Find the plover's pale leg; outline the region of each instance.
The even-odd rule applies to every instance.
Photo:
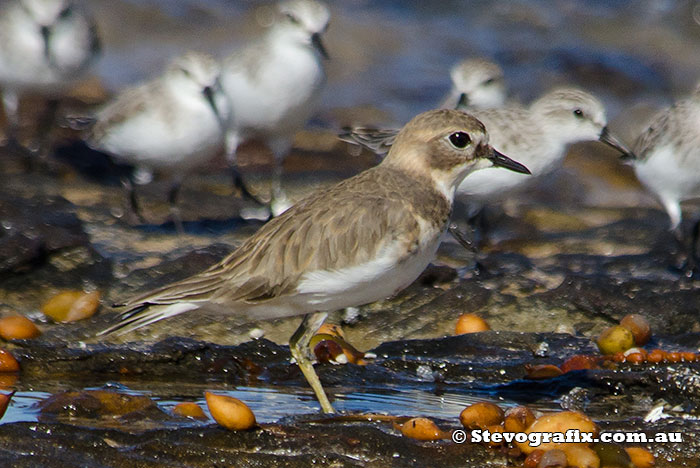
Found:
[[[335,412],[314,369],[310,355],[309,344],[312,337],[320,327],[328,315],[326,312],[319,312],[305,315],[300,325],[290,339],[290,349],[291,353],[306,379],[313,390],[321,406],[323,412],[329,414]]]

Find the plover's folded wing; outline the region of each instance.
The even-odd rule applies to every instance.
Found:
[[[392,173],[378,180],[373,174],[377,171],[370,170],[299,202],[281,216],[273,219],[222,261],[206,270],[186,279],[136,296],[117,306],[124,309],[118,323],[101,333],[124,332],[201,307],[206,303],[216,305],[216,309],[235,314],[237,310],[246,306],[297,295],[297,287],[306,275],[317,272],[338,271],[372,261],[381,249],[397,242],[407,246],[406,255],[410,255],[410,248],[417,243],[421,227],[406,208],[412,201],[400,196],[401,185],[409,182]]]

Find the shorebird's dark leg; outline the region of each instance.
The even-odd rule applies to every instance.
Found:
[[[253,202],[261,208],[253,210],[257,213],[251,217],[260,218],[268,218],[270,217],[268,204],[264,202],[252,193],[244,182],[237,165],[237,150],[241,140],[238,134],[233,131],[227,131],[225,138],[225,152],[232,178],[232,183],[234,187],[241,195],[242,199]],[[265,212],[262,216],[258,216],[258,211],[262,212],[263,208]],[[247,216],[242,209],[241,216],[246,219]]]
[[[145,218],[143,217],[137,197],[135,186],[133,182],[130,177],[123,177],[121,181],[124,188],[127,192],[131,211],[133,215],[135,215],[139,222],[145,222]]]
[[[698,239],[700,236],[700,217],[694,222],[689,239],[689,243],[687,246],[687,257],[683,267],[683,271],[686,277],[694,279],[698,278],[698,263],[697,247]]]
[[[486,237],[486,234],[489,228],[488,223],[485,207],[481,206],[472,214],[467,218],[467,223],[472,228],[474,235],[475,243],[478,245],[482,243]]]
[[[19,97],[16,92],[8,90],[4,90],[2,96],[3,109],[5,114],[6,122],[6,132],[7,144],[10,145],[18,144],[17,138],[19,127],[19,118],[18,114],[19,108]]]
[[[305,315],[301,323],[290,339],[290,351],[296,362],[315,394],[319,402],[324,413],[333,413],[335,412],[330,402],[314,369],[311,359],[309,345],[311,339],[323,323],[327,316],[327,312],[319,312]]]
[[[180,190],[181,186],[181,181],[177,180],[172,184],[168,194],[168,200],[171,217],[178,233],[179,234],[184,234],[184,229],[180,213],[179,207],[177,203]]]
[[[472,252],[478,252],[473,242],[467,239],[464,234],[460,231],[458,227],[455,223],[451,223],[448,228],[448,232],[452,235],[455,240],[466,249]]]
[[[262,206],[266,206],[266,203],[262,201],[256,196],[252,193],[244,182],[242,177],[235,165],[230,165],[230,169],[231,173],[233,186],[241,193],[242,198],[247,200],[252,201]]]
[[[40,159],[41,158],[45,158],[48,154],[50,148],[51,134],[56,123],[60,102],[58,99],[53,98],[48,100],[44,109],[39,117],[37,127],[37,134],[38,134],[36,142]]]
[[[274,165],[271,183],[271,197],[270,206],[273,216],[277,216],[281,214],[289,208],[291,204],[283,188],[282,182],[284,169],[284,160],[291,150],[291,144],[289,140],[284,138],[276,138],[268,143],[274,157]]]

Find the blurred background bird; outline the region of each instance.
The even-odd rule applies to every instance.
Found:
[[[28,93],[39,94],[51,99],[57,98],[84,76],[100,52],[100,42],[93,18],[80,3],[72,0],[7,0],[0,9],[0,87],[2,91],[3,105],[8,124],[7,137],[14,138],[20,124],[18,112],[20,96]],[[52,121],[53,115],[48,116]]]
[[[674,232],[682,251],[686,252],[686,260],[681,268],[686,276],[697,276],[698,272],[697,244],[700,231],[700,218],[695,219],[691,232],[683,232],[681,202],[700,198],[700,85],[697,85],[693,93],[688,97],[679,101],[656,115],[647,129],[640,134],[634,145],[636,158],[631,161],[637,176],[644,186],[654,194],[667,212],[670,222],[670,230]]]
[[[277,216],[291,206],[282,186],[283,160],[291,148],[294,134],[301,129],[316,110],[320,94],[326,81],[325,62],[329,57],[321,38],[329,25],[330,12],[324,4],[315,0],[292,0],[279,3],[275,8],[271,26],[262,38],[233,53],[224,62],[222,77],[223,90],[230,99],[236,118],[232,121],[236,128],[227,142],[227,152],[229,160],[235,169],[238,144],[248,139],[255,138],[265,142],[272,151],[274,158],[270,207],[272,214]]]
[[[460,61],[451,68],[450,75],[452,87],[448,95],[442,102],[440,108],[456,108],[461,110],[476,109],[484,109],[500,107],[506,104],[507,89],[502,68],[495,62],[482,58],[468,58]]]
[[[182,232],[182,227],[177,204],[177,197],[182,181],[189,171],[206,163],[222,151],[232,115],[229,101],[223,92],[220,83],[220,65],[213,57],[200,53],[191,52],[173,60],[163,75],[145,83],[125,89],[95,113],[94,117],[86,119],[85,126],[89,127],[87,141],[90,147],[108,154],[118,162],[133,165],[142,170],[155,171],[167,175],[173,182],[168,196],[173,220]],[[141,217],[133,180],[125,179],[133,212]]]

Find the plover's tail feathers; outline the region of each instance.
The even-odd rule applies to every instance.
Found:
[[[387,154],[393,144],[399,130],[393,129],[380,129],[361,127],[344,127],[338,136],[341,140],[353,144],[359,145],[379,155],[383,155]]]
[[[114,333],[118,335],[122,335],[148,325],[192,310],[199,309],[207,303],[214,291],[221,285],[223,278],[216,275],[207,275],[208,270],[200,274],[176,283],[158,288],[135,296],[120,304],[113,304],[117,308],[122,308],[123,312],[119,315],[117,323],[98,333],[98,337]]]
[[[151,304],[145,303],[124,312],[119,315],[118,322],[111,326],[99,332],[96,336],[103,336],[111,334],[123,335],[140,328],[171,317],[199,308],[200,306],[194,303],[178,303],[163,305]]]

